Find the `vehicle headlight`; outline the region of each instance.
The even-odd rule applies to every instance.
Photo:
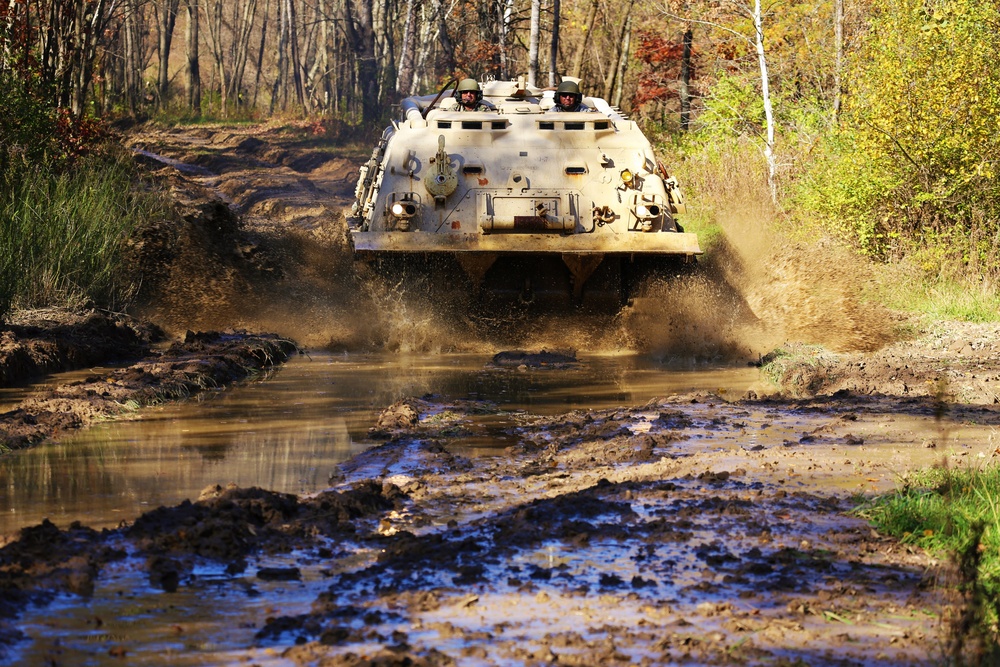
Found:
[[[410,202],[402,201],[404,202],[397,202],[392,205],[390,210],[393,215],[399,218],[408,218],[413,216],[416,211],[416,206]]]

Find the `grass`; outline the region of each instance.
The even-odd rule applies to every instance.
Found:
[[[770,352],[761,359],[761,374],[774,385],[796,396],[808,396],[814,394],[833,381],[832,370],[834,366],[832,362],[833,355],[821,346],[795,343],[784,345]]]
[[[904,311],[926,314],[936,319],[947,319],[981,323],[1000,322],[1000,297],[995,280],[985,275],[974,276],[950,275],[943,273],[928,275],[906,263],[892,266],[881,267],[873,284],[872,297],[892,308]]]
[[[137,293],[140,278],[128,262],[128,251],[138,225],[161,213],[163,202],[159,197],[138,191],[135,186],[137,178],[129,155],[90,157],[66,172],[56,172],[39,165],[10,166],[0,177],[0,318],[12,308],[35,308],[53,306],[78,307],[90,304],[110,308],[123,308]]]
[[[896,492],[874,498],[859,507],[855,512],[884,532],[897,537],[902,541],[954,560],[960,576],[959,589],[965,600],[965,607],[953,623],[952,658],[956,664],[1000,664],[1000,464],[985,467],[957,470],[939,466],[910,474]]]

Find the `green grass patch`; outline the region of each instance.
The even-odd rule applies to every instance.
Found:
[[[835,355],[821,346],[795,343],[785,345],[770,352],[761,359],[761,374],[784,393],[794,396],[804,396],[813,395],[834,380],[832,373],[835,366]]]
[[[911,265],[885,266],[875,273],[876,277],[871,286],[871,297],[896,310],[925,314],[936,319],[947,319],[981,323],[1000,322],[1000,293],[994,280],[986,276],[972,277],[967,276],[927,275]]]
[[[856,509],[855,513],[869,521],[880,530],[937,555],[952,558],[958,566],[961,578],[960,586],[968,602],[955,630],[959,647],[975,644],[975,664],[996,664],[1000,657],[1000,524],[1000,466],[994,464],[983,468],[954,469],[937,467],[910,473],[896,491],[870,500]],[[958,663],[967,664],[968,656],[957,655]]]
[[[128,251],[137,227],[162,212],[164,204],[160,197],[138,190],[135,185],[137,178],[130,156],[121,152],[82,159],[71,169],[56,171],[41,164],[26,164],[0,173],[0,287],[0,317],[11,308],[34,308],[56,306],[72,308],[91,305],[114,309],[124,308],[137,293],[140,277],[128,263]]]

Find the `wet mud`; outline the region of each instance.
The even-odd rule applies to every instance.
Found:
[[[161,350],[150,349],[148,340],[127,338],[127,345],[118,344],[120,324],[93,314],[78,326],[66,323],[59,333],[71,339],[92,335],[96,344],[92,348],[83,343],[87,353],[63,358],[63,368],[86,366],[86,360],[106,362],[131,360],[140,352],[146,352],[138,361],[75,381],[37,391],[0,416],[0,452],[25,448],[101,420],[126,418],[142,408],[172,400],[189,399],[203,392],[221,390],[234,383],[260,377],[297,351],[296,343],[276,335],[233,332],[187,333],[182,339]],[[40,352],[43,359],[54,352],[49,345],[27,342],[21,348],[29,359]],[[103,358],[96,358],[102,340],[111,341]],[[19,362],[17,368],[37,368],[38,362],[23,364]]]
[[[105,573],[124,563],[163,596],[199,586],[199,567],[220,567],[226,592],[211,603],[238,606],[265,582],[295,582],[317,569],[324,585],[306,613],[260,615],[248,629],[241,662],[288,665],[538,665],[543,664],[936,665],[946,661],[953,620],[963,607],[950,564],[877,533],[850,512],[866,494],[890,490],[911,467],[995,460],[1000,451],[989,439],[957,442],[948,434],[960,424],[996,427],[999,374],[996,325],[911,321],[864,304],[857,285],[832,250],[817,256],[772,242],[761,263],[731,234],[732,256],[697,274],[651,284],[632,307],[600,321],[513,317],[509,322],[470,321],[376,279],[348,261],[341,210],[348,203],[365,149],[328,151],[329,137],[258,128],[143,132],[129,138],[156,177],[169,184],[179,216],[148,231],[138,250],[150,276],[134,322],[67,323],[90,356],[41,341],[56,327],[9,323],[3,331],[3,381],[120,358],[122,366],[75,384],[51,388],[0,416],[0,437],[7,448],[28,446],[98,419],[120,418],[146,404],[192,396],[257,376],[308,347],[489,351],[489,373],[552,373],[576,364],[576,350],[635,350],[664,357],[761,364],[762,387],[744,396],[693,394],[663,397],[642,405],[547,416],[520,414],[504,436],[512,444],[500,456],[464,456],[462,441],[478,433],[477,416],[496,411],[490,403],[429,395],[405,398],[386,408],[368,433],[372,448],[338,467],[327,492],[302,497],[255,488],[209,487],[197,500],[158,509],[112,531],[43,523],[0,539],[0,661],[16,661],[30,640],[17,624],[27,608],[67,596],[87,604]],[[83,650],[86,655],[128,660],[144,648],[114,634]],[[171,658],[172,665],[223,664],[208,651],[192,648]],[[920,423],[933,437],[905,441],[896,420]],[[71,664],[67,648],[43,648],[44,664]]]

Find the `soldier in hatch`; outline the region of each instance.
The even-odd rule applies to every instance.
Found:
[[[555,93],[555,104],[551,107],[551,111],[560,112],[589,112],[594,110],[582,103],[582,95],[578,83],[571,81],[563,81],[558,87]]]
[[[462,79],[455,91],[454,96],[458,104],[457,111],[495,111],[494,107],[488,103],[482,101],[482,91],[478,83],[472,78]]]

